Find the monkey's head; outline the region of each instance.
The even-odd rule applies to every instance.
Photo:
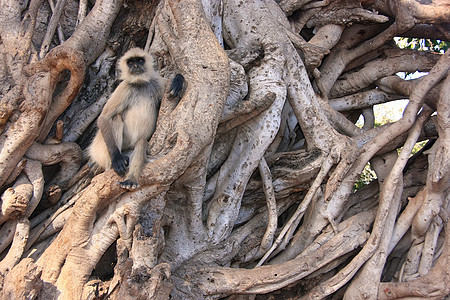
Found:
[[[153,77],[157,74],[153,66],[153,60],[152,56],[140,48],[132,48],[125,53],[119,61],[118,65],[120,72],[120,77],[121,79],[130,83],[137,84],[149,81]]]

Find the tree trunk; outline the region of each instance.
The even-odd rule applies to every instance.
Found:
[[[267,299],[333,299],[392,299],[418,297],[441,299],[450,293],[449,263],[450,121],[450,58],[448,53],[450,9],[448,1],[419,2],[403,1],[206,0],[146,1],[99,0],[95,1],[34,0],[28,1],[1,0],[0,12],[0,51],[2,55],[0,98],[0,299]],[[186,78],[181,97],[173,98],[166,89],[160,108],[156,130],[147,144],[147,161],[139,177],[139,188],[129,191],[116,184],[123,179],[112,170],[97,174],[88,161],[86,149],[96,132],[96,119],[118,82],[115,61],[131,47],[142,47],[152,55],[161,75],[170,81],[176,73]],[[401,99],[409,101],[400,119],[380,126],[373,107]],[[427,72],[423,77],[404,81],[397,72]],[[422,47],[406,50],[395,37]],[[368,167],[376,174],[371,180],[363,180]],[[423,149],[415,151],[416,142],[423,142]],[[361,115],[364,120],[362,127],[355,125]]]

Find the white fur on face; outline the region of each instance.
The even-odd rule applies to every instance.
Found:
[[[141,48],[131,48],[119,59],[118,65],[120,72],[120,79],[132,83],[146,82],[151,78],[159,75],[155,70],[153,66],[153,62],[154,60],[152,56]],[[127,60],[134,57],[140,57],[144,58],[145,62],[144,66],[145,72],[138,75],[134,75],[130,74],[129,69],[127,65]]]

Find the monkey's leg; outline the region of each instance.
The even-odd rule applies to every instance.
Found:
[[[145,149],[146,143],[146,139],[139,139],[136,144],[133,152],[131,158],[129,170],[126,180],[119,183],[123,188],[131,190],[138,188],[138,179],[144,163],[146,153]]]
[[[117,150],[113,153],[111,158],[112,162],[112,166],[116,173],[122,176],[126,173],[126,169],[129,163],[128,158],[122,154],[123,142],[124,123],[120,114],[115,116],[112,120],[112,132],[114,139],[115,145],[117,146]]]
[[[95,175],[111,168],[111,158],[106,144],[101,133],[98,132],[88,150],[89,152],[90,160],[89,165],[93,174]]]

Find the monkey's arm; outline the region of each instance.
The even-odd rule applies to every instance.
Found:
[[[119,126],[118,121],[114,121],[114,126],[112,119],[106,119],[102,117],[99,117],[98,122],[99,131],[100,130],[107,147],[111,160],[112,167],[115,171],[115,172],[121,176],[125,175],[127,168],[128,162],[128,158],[122,155],[120,147],[116,143],[113,130],[120,130],[120,127],[123,128],[123,126]],[[116,116],[116,119],[121,117],[120,116]]]
[[[120,115],[124,108],[123,95],[124,91],[119,84],[115,92],[111,96],[111,97],[105,106],[97,121],[98,127],[106,144],[109,154],[111,157],[112,166],[116,173],[122,176],[126,173],[128,162],[128,158],[121,154],[121,149],[122,145],[118,145],[115,136],[116,135],[120,141],[123,133],[123,122]]]

